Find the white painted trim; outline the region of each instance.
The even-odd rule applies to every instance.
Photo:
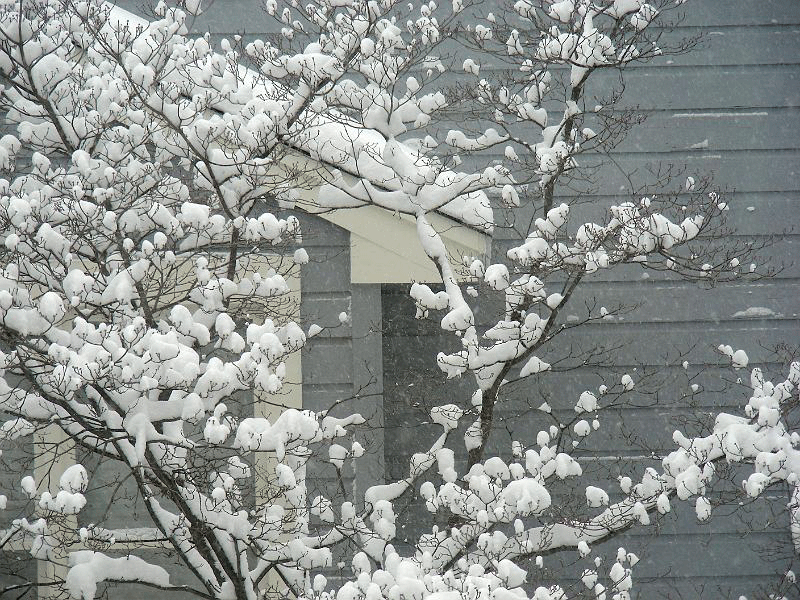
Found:
[[[58,424],[52,424],[34,432],[34,478],[38,483],[37,493],[48,491],[55,497],[60,489],[59,484],[61,476],[67,468],[75,464],[75,448],[69,437]],[[71,548],[67,547],[63,555],[54,556],[52,561],[37,560],[37,583],[42,584],[52,583],[65,580],[68,570],[68,559]],[[38,598],[52,600],[60,597],[59,587],[55,586],[40,585],[37,591]],[[64,524],[67,529],[77,529],[77,515],[63,515]]]
[[[284,362],[286,367],[286,375],[282,390],[277,394],[267,394],[254,398],[254,417],[261,417],[274,421],[284,408],[302,409],[303,404],[302,387],[302,368],[301,351],[299,350],[290,354]],[[255,489],[263,489],[269,485],[264,475],[270,470],[274,470],[277,461],[273,452],[254,452],[252,457]],[[286,279],[291,291],[287,296],[293,306],[297,306],[299,312],[301,300],[301,283],[302,269],[294,269]],[[285,588],[284,583],[273,569],[260,581],[259,588],[262,593],[269,591],[273,595]],[[262,275],[266,275],[267,269],[261,268]]]

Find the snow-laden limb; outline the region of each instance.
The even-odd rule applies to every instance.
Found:
[[[648,526],[657,513],[663,514],[671,510],[670,497],[683,501],[696,497],[698,519],[706,520],[713,505],[703,494],[715,475],[714,463],[722,460],[752,463],[757,471],[742,483],[745,494],[756,497],[769,485],[782,481],[795,482],[798,475],[797,449],[798,433],[788,431],[780,419],[780,403],[790,400],[797,385],[800,366],[794,362],[786,380],[775,385],[765,381],[757,369],[752,374],[753,395],[744,408],[745,417],[720,414],[710,436],[688,439],[676,433],[676,442],[682,447],[663,459],[663,473],[649,467],[638,484],[632,485],[629,478],[620,484],[627,497],[601,510],[588,520],[550,523],[526,528],[521,520],[532,514],[541,515],[550,507],[545,481],[554,475],[561,477],[581,476],[580,468],[568,469],[567,455],[558,455],[545,445],[539,453],[529,450],[508,465],[496,456],[475,465],[462,478],[454,471],[452,451],[437,454],[438,468],[444,482],[439,488],[427,482],[420,489],[430,511],[443,511],[457,516],[456,525],[444,530],[436,529],[419,539],[414,565],[424,573],[445,573],[444,579],[450,591],[468,585],[475,572],[502,577],[507,565],[526,557],[573,549],[584,555],[591,553],[591,545],[635,525]],[[633,567],[638,559],[622,551],[622,555],[610,573],[618,591],[627,591],[630,573],[624,566],[626,559]],[[590,505],[609,503],[606,492],[590,486],[585,492]],[[422,597],[438,597],[437,579],[423,578]],[[789,503],[792,539],[796,541],[796,504]],[[516,533],[506,536],[498,526],[513,523]],[[490,589],[502,588],[500,583],[489,583]],[[520,570],[519,581],[524,581],[525,572]],[[540,595],[544,598],[561,596]]]
[[[199,185],[213,188],[215,179],[224,181],[223,189],[236,198],[236,179],[225,181],[240,170],[243,159],[250,161],[251,168],[269,174],[271,189],[293,195],[285,181],[292,171],[305,172],[304,177],[327,180],[313,199],[321,208],[341,208],[376,203],[385,208],[415,214],[419,208],[417,198],[426,198],[426,210],[436,210],[471,226],[491,230],[493,222],[492,211],[484,190],[497,184],[490,177],[454,172],[409,146],[396,142],[395,137],[428,123],[433,113],[447,105],[442,92],[414,95],[420,86],[412,76],[406,82],[408,93],[398,98],[386,89],[395,82],[390,73],[407,70],[426,57],[413,53],[404,59],[386,53],[398,46],[414,47],[428,28],[422,22],[408,35],[377,15],[351,14],[344,10],[326,16],[327,9],[314,14],[327,22],[336,21],[335,34],[310,45],[303,54],[282,54],[279,48],[260,39],[247,45],[243,53],[261,65],[260,72],[237,65],[238,53],[229,50],[225,55],[215,53],[204,40],[185,40],[189,54],[201,59],[196,63],[183,59],[165,68],[164,80],[177,86],[189,102],[180,103],[180,114],[157,107],[159,114],[183,130],[169,141],[177,147],[204,145],[226,126],[224,114],[242,115],[226,146],[200,167]],[[128,30],[140,28],[139,41],[146,43],[149,23],[115,6],[109,11],[108,22]],[[368,84],[362,86],[346,76],[342,65],[357,61]],[[196,110],[206,108],[197,124],[184,125],[186,112]],[[240,144],[244,150],[260,149],[259,160],[249,160],[247,152],[233,152],[230,143]],[[291,89],[291,79],[299,76],[303,84],[296,90]],[[376,47],[369,36],[380,30],[380,42]],[[388,3],[383,9],[390,14],[394,3]],[[348,116],[353,110],[361,111],[359,117]],[[104,31],[113,39],[113,27]],[[424,184],[426,194],[415,193]],[[249,191],[252,197],[265,189]],[[214,77],[206,72],[213,67]]]
[[[751,371],[752,396],[744,407],[744,415],[719,414],[716,418],[712,432],[707,437],[688,438],[676,430],[673,440],[681,447],[663,460],[666,471],[676,479],[676,487],[679,497],[684,498],[703,490],[694,477],[700,468],[723,456],[728,462],[753,464],[753,473],[741,483],[745,493],[752,498],[756,498],[771,485],[784,481],[794,487],[800,475],[800,433],[791,430],[784,420],[785,405],[796,391],[800,382],[800,363],[795,362],[790,365],[787,379],[776,384],[765,380],[759,367]],[[794,532],[795,520],[792,512],[792,527]]]
[[[585,105],[584,93],[593,73],[603,69],[623,70],[629,65],[673,52],[682,52],[691,47],[692,39],[673,45],[666,43],[650,24],[668,25],[678,3],[658,2],[655,6],[642,2],[587,2],[583,1],[539,2],[521,0],[513,5],[514,10],[497,13],[472,12],[460,39],[475,52],[463,65],[463,70],[475,79],[464,87],[482,106],[494,109],[493,127],[481,126],[481,130],[497,131],[495,138],[509,140],[506,155],[515,166],[515,176],[527,171],[525,179],[539,184],[545,199],[545,213],[552,205],[553,191],[559,179],[580,178],[580,167],[575,157],[586,151],[614,144],[625,121],[610,111],[620,98],[613,94],[608,96],[611,106]],[[480,63],[502,62],[508,68],[501,79],[480,72]],[[562,109],[554,109],[554,101],[564,107],[559,122],[550,122],[550,117]],[[526,135],[531,125],[542,132],[541,141]],[[460,145],[466,150],[480,149],[478,143]],[[471,139],[459,131],[452,140]],[[568,67],[567,76],[561,77],[564,65]]]
[[[541,519],[551,505],[547,479],[554,478],[562,479],[582,476],[582,469],[574,459],[545,444],[540,451],[530,450],[507,465],[497,456],[473,466],[461,479],[467,483],[467,490],[456,485],[457,474],[453,471],[438,490],[428,482],[421,491],[432,513],[443,509],[462,518],[464,525],[422,537],[418,548],[420,552],[429,552],[435,565],[449,568],[462,559],[468,564],[477,562],[487,567],[489,558],[514,560],[522,557],[568,548],[601,540],[638,522],[649,524],[648,512],[655,508],[662,496],[667,497],[671,492],[668,480],[649,468],[640,482],[630,490],[627,498],[606,508],[585,522],[553,523],[526,529],[520,519],[536,515]],[[516,534],[509,537],[493,535],[498,525],[515,522]],[[608,497],[603,490],[590,486],[586,490],[587,498],[604,497],[598,504],[608,504]],[[491,538],[492,552],[485,548]]]
[[[89,551],[72,552],[70,559],[71,567],[66,579],[65,586],[71,597],[77,600],[90,600],[95,598],[98,584],[104,581],[141,583],[163,589],[169,589],[169,574],[161,567],[150,564],[135,556],[112,558],[103,554]]]
[[[417,217],[417,231],[420,242],[426,254],[435,264],[441,276],[447,296],[449,311],[441,321],[442,328],[451,331],[462,331],[471,327],[474,323],[474,318],[471,310],[464,298],[457,281],[455,272],[450,262],[447,250],[439,234],[430,224],[424,212],[420,211]]]

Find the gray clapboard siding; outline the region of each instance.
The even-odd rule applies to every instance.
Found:
[[[729,204],[730,209],[726,214],[726,223],[735,230],[735,235],[746,236],[761,236],[786,232],[793,236],[799,232],[795,226],[797,212],[800,207],[800,191],[744,192],[736,191],[728,187],[725,181],[718,181],[722,200]],[[571,223],[600,222],[606,217],[608,207],[637,199],[637,195],[607,195],[593,194],[586,197],[584,203],[575,204],[570,212]],[[522,209],[517,216],[517,222],[526,223],[531,211]],[[574,201],[574,197],[555,195],[554,202]],[[510,237],[503,229],[498,228],[494,236],[500,239]],[[689,197],[681,193],[677,198],[689,204]]]
[[[636,598],[648,599],[663,593],[669,598],[690,597],[726,598],[729,587],[734,598],[774,583],[776,566],[751,552],[756,545],[774,548],[778,540],[786,541],[785,514],[775,529],[748,534],[746,543],[741,539],[742,523],[735,518],[726,520],[722,514],[707,524],[697,524],[692,503],[673,502],[674,512],[659,520],[657,529],[635,528],[604,543],[593,545],[597,554],[609,557],[605,569],[620,546],[637,553],[642,561],[633,573],[639,587]],[[391,357],[393,369],[405,375],[386,372],[387,422],[393,422],[396,427],[386,428],[387,448],[402,448],[406,443],[421,447],[436,435],[436,428],[419,424],[430,407],[440,402],[467,396],[472,386],[470,382],[461,380],[445,384],[441,373],[430,367],[437,342],[446,336],[434,334],[436,323],[428,323],[430,336],[396,338],[387,331],[383,358]],[[675,427],[687,431],[680,418],[688,415],[709,417],[719,411],[737,412],[739,408],[719,399],[700,413],[694,408],[687,414],[688,385],[674,387],[674,400],[669,386],[663,395],[664,404],[658,408],[641,408],[601,413],[601,430],[592,436],[586,450],[578,453],[589,482],[613,488],[616,475],[634,475],[656,461],[634,459],[641,451],[624,444],[622,434],[644,436],[648,447],[657,451],[672,450],[671,434]],[[535,410],[512,410],[521,403],[513,398],[521,394],[535,406],[545,398],[532,398],[530,385],[511,385],[510,399],[498,407],[498,432],[490,445],[492,451],[508,456],[511,439],[530,440],[530,432],[549,427],[551,418]],[[601,378],[585,369],[568,375],[540,379],[538,394],[545,394],[553,406],[563,406],[555,415],[564,423],[575,415],[569,409],[583,389],[597,389]],[[573,550],[544,558],[546,571],[540,580],[537,568],[531,565],[529,584],[540,583],[568,583],[578,555]],[[408,453],[395,451],[387,459],[388,475],[402,478],[408,471]],[[400,531],[412,539],[424,507],[417,505],[407,508],[401,519],[407,526]],[[777,515],[787,499],[780,495],[771,502]],[[759,515],[771,517],[763,501],[755,509]],[[713,370],[708,380],[713,384],[725,370]],[[672,341],[676,347],[685,346],[686,333]],[[671,370],[676,380],[685,379],[679,366]],[[641,337],[632,341],[636,348],[642,348],[647,342]],[[707,403],[709,395],[699,395],[697,399]],[[614,459],[596,464],[597,457]],[[403,324],[396,329],[410,333]],[[693,361],[690,372],[698,368]]]
[[[308,343],[302,353],[303,381],[318,386],[352,386],[353,378],[351,327],[339,323],[338,315],[350,308],[351,300],[349,236],[339,228],[328,223],[318,217],[304,216],[301,225],[303,229],[303,242],[309,253],[310,261],[301,271],[301,316],[305,324],[315,323],[329,328]],[[313,409],[322,408],[326,401],[330,404],[331,399],[320,398],[322,405],[307,405],[304,389],[304,406]]]
[[[635,63],[625,68],[630,72],[650,71],[656,68],[667,71],[695,66],[701,74],[704,69],[717,69],[722,66],[735,68],[770,65],[797,65],[798,59],[797,55],[787,54],[787,50],[798,46],[798,26],[777,26],[766,28],[738,27],[715,31],[705,27],[679,27],[669,30],[655,29],[653,33],[659,35],[659,45],[664,51],[689,44],[691,48],[690,52],[679,59],[667,58],[658,61]],[[477,61],[480,65],[482,75],[506,69],[517,61],[495,56],[486,56]],[[458,45],[445,43],[437,50],[446,56],[448,51],[457,50]],[[523,36],[522,46],[539,43],[534,39],[526,40]],[[566,72],[566,67],[550,67],[555,72]]]
[[[621,152],[642,154],[670,152],[684,152],[691,155],[710,153],[711,151],[796,150],[796,141],[800,131],[798,120],[800,110],[796,107],[771,108],[767,110],[755,109],[727,109],[723,111],[708,110],[692,112],[637,109],[636,114],[645,117],[644,122],[633,128],[616,149]],[[513,129],[516,137],[536,141],[541,136],[539,127],[522,125]],[[440,131],[464,127],[453,107],[448,114],[451,118],[440,123]],[[472,122],[468,125],[473,129],[493,126],[488,122]],[[595,128],[593,114],[587,114],[585,126]],[[560,113],[552,110],[549,115],[550,122],[558,121]],[[692,149],[690,145],[701,143],[708,139],[707,148]],[[498,152],[502,154],[505,143],[498,146]]]
[[[304,381],[314,384],[330,384],[335,385],[352,384],[353,379],[351,354],[352,348],[350,339],[344,338],[328,338],[320,337],[313,344],[309,344],[308,348],[303,355],[303,369]]]
[[[671,436],[677,428],[687,434],[686,428],[680,426],[680,419],[687,415],[687,406],[672,406],[673,399],[689,393],[688,387],[677,387],[671,392],[665,391],[660,405],[650,408],[622,407],[618,409],[605,409],[599,414],[600,428],[581,443],[576,454],[579,459],[586,458],[585,465],[599,457],[606,459],[621,457],[625,459],[637,458],[652,451],[658,456],[664,456],[676,448]],[[507,427],[520,438],[524,438],[525,428],[529,427],[536,431],[545,430],[554,422],[551,416],[530,408],[526,410],[513,410],[513,399],[508,402],[510,406],[498,413],[500,428]],[[705,418],[709,423],[720,411],[739,415],[740,407],[719,405],[702,410],[692,407],[693,416]],[[618,436],[647,431],[647,438],[638,442],[646,442],[648,451],[635,447],[619,448]],[[567,404],[575,402],[578,397],[575,389],[567,390],[560,388],[550,390],[550,402],[555,404],[560,401]],[[578,415],[571,409],[553,410],[552,414],[560,423],[569,424],[581,418],[591,421],[594,415]],[[603,487],[616,487],[613,478],[609,481],[598,480],[592,484]],[[571,434],[568,438],[570,442],[577,438]],[[624,417],[624,423],[618,420]]]
[[[687,21],[671,36],[692,35],[702,30],[709,34],[693,54],[653,62],[627,71],[626,101],[649,118],[620,147],[622,168],[644,174],[646,164],[688,164],[688,171],[713,172],[716,184],[733,191],[724,198],[731,204],[730,222],[741,234],[761,237],[783,231],[796,223],[800,155],[798,139],[798,57],[800,6],[794,2],[748,2],[744,0],[722,4],[709,1],[686,4]],[[617,373],[628,371],[637,379],[642,367],[674,362],[688,346],[697,345],[689,357],[691,382],[679,366],[667,368],[660,403],[657,407],[621,409],[600,414],[601,429],[584,442],[581,461],[595,460],[599,484],[605,474],[640,472],[650,461],[617,461],[614,457],[635,457],[640,448],[626,444],[623,434],[644,440],[650,449],[669,451],[673,429],[690,430],[685,418],[709,417],[721,410],[736,412],[736,398],[746,397],[746,392],[691,394],[689,383],[699,383],[710,390],[718,389],[720,378],[737,377],[721,367],[725,361],[713,350],[719,342],[747,348],[755,365],[760,360],[766,370],[779,374],[783,366],[759,347],[796,339],[798,331],[797,268],[791,265],[773,280],[707,291],[663,273],[641,281],[642,270],[631,266],[590,277],[571,304],[580,307],[596,298],[600,306],[633,300],[644,305],[636,313],[569,332],[544,359],[559,357],[558,349],[622,344],[615,361]],[[651,529],[636,528],[596,548],[613,555],[619,545],[628,545],[644,559],[633,575],[639,583],[638,597],[738,597],[774,583],[781,565],[768,562],[752,550],[754,541],[769,547],[787,540],[784,521],[774,531],[752,535],[743,544],[736,534],[743,529],[738,521],[715,518],[710,524],[698,525],[691,504],[684,505],[672,528],[658,527],[663,534],[649,540]],[[436,322],[413,326],[410,306],[404,309],[401,289],[385,297],[387,332],[383,357],[391,356],[398,371],[419,371],[412,380],[419,385],[429,378],[423,403],[398,378],[390,387],[387,374],[387,412],[408,423],[420,418],[447,386],[432,365],[435,348],[457,350],[457,342],[436,331]],[[552,417],[531,409],[548,399],[561,423],[575,418],[571,407],[582,390],[595,389],[602,381],[591,367],[524,380],[507,385],[508,399],[498,406],[499,433],[490,446],[506,456],[511,437],[548,427]],[[598,204],[575,207],[573,223],[602,220],[606,206],[630,199],[627,182],[615,172],[603,172],[592,200]],[[763,253],[790,262],[798,255],[795,234]],[[578,557],[573,554],[544,561],[554,569],[541,583],[556,581]],[[515,235],[499,228],[492,256],[502,258]],[[776,316],[747,319],[732,318],[750,305],[770,308]],[[600,93],[613,82],[612,73],[600,73],[588,94]],[[459,380],[441,399],[469,393],[470,384]],[[498,313],[497,304],[477,314],[480,323],[489,323]],[[386,460],[400,474],[407,466],[407,455]],[[404,433],[389,429],[386,433],[401,441]],[[465,168],[481,163],[463,156]],[[564,316],[583,314],[579,309],[569,308]],[[778,489],[777,514],[785,498]],[[391,350],[393,343],[408,351]],[[757,508],[769,515],[762,501]]]
[[[690,20],[671,31],[666,31],[659,42],[664,48],[686,38],[702,37],[695,47],[678,61],[669,58],[663,61],[663,68],[668,69],[677,64],[684,66],[689,65],[701,67],[721,65],[755,65],[796,64],[799,56],[786,51],[798,47],[798,31],[800,24],[773,24],[761,27],[750,25],[723,26],[715,28],[711,26],[694,26]],[[693,15],[699,5],[689,7]]]
[[[604,323],[621,322],[709,322],[756,318],[796,318],[800,293],[800,283],[794,282],[779,286],[762,284],[747,284],[724,286],[711,290],[671,282],[663,284],[638,281],[608,289],[607,285],[591,282],[577,289],[570,304],[572,308],[568,312],[583,318],[587,317],[586,305],[595,307],[591,314],[596,316],[602,305],[610,310],[618,305],[629,306],[637,303],[639,307],[635,312],[618,316],[609,315]],[[679,315],[675,313],[674,299],[679,293],[684,303]],[[762,311],[743,312],[755,306],[769,310],[772,314]],[[755,299],[762,304],[754,305],[750,298]],[[766,295],[764,287],[769,287]]]
[[[681,109],[744,108],[795,107],[800,105],[800,89],[797,84],[800,77],[800,64],[778,64],[769,66],[756,65],[750,66],[726,66],[715,68],[711,65],[678,67],[659,69],[655,66],[650,69],[632,69],[626,77],[626,95],[641,108],[658,109]],[[604,73],[605,81],[600,76],[596,84],[605,90],[615,82],[612,75]]]
[[[625,70],[625,96],[630,106],[643,110],[658,111],[678,110],[683,111],[742,108],[762,110],[777,107],[800,107],[800,90],[797,85],[800,74],[800,64],[781,63],[770,65],[683,65],[678,63],[681,57],[673,57],[675,65],[659,67],[655,62]],[[597,69],[585,87],[586,106],[590,109],[611,90],[618,88],[619,76],[615,69]],[[439,85],[446,87],[458,82],[473,85],[475,80],[457,72],[448,72],[439,77]],[[497,81],[502,75],[506,67],[494,69],[483,67],[480,75],[490,81]],[[554,67],[549,70],[555,75],[567,78],[568,69]]]
[[[555,357],[559,356],[558,348],[612,348],[621,347],[613,352],[614,362],[621,367],[646,366],[666,366],[665,354],[667,349],[677,350],[697,343],[697,348],[692,356],[698,364],[724,364],[714,350],[718,344],[728,344],[735,348],[748,348],[756,357],[761,346],[769,347],[780,342],[789,341],[800,332],[800,322],[795,319],[784,322],[780,320],[770,319],[754,322],[746,329],[740,320],[716,323],[709,321],[659,322],[635,323],[612,321],[599,324],[589,323],[559,335],[557,340],[548,346]],[[450,340],[446,343],[436,347],[453,351],[460,349]],[[397,336],[398,340],[410,341],[409,336]],[[541,358],[551,363],[549,353]]]
[[[770,233],[759,236],[728,236],[728,240],[742,243],[775,242],[774,244],[759,253],[760,258],[757,264],[761,268],[771,265],[779,270],[776,275],[768,280],[774,285],[782,285],[783,281],[797,279],[800,274],[800,265],[795,260],[798,242],[796,236],[791,236],[775,241]],[[587,277],[587,281],[610,282],[626,282],[641,280],[656,284],[663,281],[677,281],[677,276],[668,272],[646,273],[638,264],[627,264],[612,269],[599,271]],[[504,258],[509,247],[518,245],[518,242],[505,241],[494,246],[492,251],[494,260],[498,261]],[[745,265],[744,270],[749,270],[749,266]],[[556,288],[551,284],[550,288]]]
[[[669,153],[648,153],[644,156],[640,153],[621,153],[616,159],[621,170],[612,169],[610,165],[599,173],[589,186],[581,182],[575,183],[576,190],[590,190],[591,194],[608,195],[634,193],[638,195],[644,186],[653,185],[657,182],[650,170],[671,165],[684,169],[687,174],[710,173],[718,184],[742,192],[798,191],[798,180],[800,176],[800,151],[793,149],[774,150],[728,151],[724,152],[711,149],[700,151],[680,151]],[[485,157],[463,157],[463,163],[459,168],[466,171],[490,164],[499,163],[502,155],[498,154]],[[602,158],[585,155],[578,158],[578,165],[594,168],[605,162]],[[633,180],[636,187],[632,190],[625,174],[633,174]],[[710,133],[690,138],[700,142],[709,137]]]
[[[796,44],[797,27],[771,27],[767,39],[769,44],[759,46],[764,37],[762,33],[752,28],[740,27],[725,34],[715,31],[707,32],[708,38],[713,39],[713,45],[703,40],[680,63],[684,65],[708,66],[710,58],[720,51],[724,51],[724,65],[753,65],[796,64],[796,57],[786,57],[783,49],[788,45]],[[233,42],[238,35],[243,46],[256,40],[275,40],[280,35],[265,21],[263,27],[259,26],[255,30],[239,31],[223,31],[215,30],[210,36],[210,41],[217,46],[223,38]],[[676,42],[688,38],[693,38],[702,33],[702,28],[692,27],[680,27],[675,30],[664,34],[662,45],[666,46],[666,42]],[[457,45],[444,42],[437,50],[442,56],[458,49]],[[480,64],[484,74],[494,66],[503,68],[501,63],[492,63],[490,59]],[[671,68],[675,63],[669,59],[664,61],[662,68]],[[630,69],[647,69],[651,66],[635,64]],[[201,33],[195,27],[193,34]],[[257,24],[259,16],[254,20]]]
[[[591,335],[614,337],[627,332],[657,332],[665,336],[664,341],[675,333],[679,337],[695,324],[702,323],[710,335],[738,335],[744,324],[753,331],[770,331],[786,327],[793,330],[800,326],[800,321],[796,316],[798,283],[777,286],[770,283],[725,285],[709,290],[684,282],[664,283],[648,280],[631,281],[620,284],[588,280],[583,287],[579,286],[559,319],[568,327],[587,317],[586,302],[594,307],[592,314],[597,315],[603,305],[610,311],[621,304],[627,306],[642,304],[640,309],[582,325],[576,336]],[[399,294],[390,298],[384,295],[385,311],[393,311],[391,320],[386,320],[385,335],[406,339],[434,334],[440,315],[432,313],[428,320],[415,320],[412,300]],[[476,310],[476,320],[480,328],[490,326],[502,316],[499,303],[488,304],[484,301]],[[759,311],[740,314],[753,306],[772,309],[774,316]],[[453,338],[449,344],[455,348],[457,342]],[[557,292],[559,288],[551,287],[548,291]],[[571,336],[571,332],[564,332],[565,337]]]
[[[499,414],[510,419],[523,412],[533,415],[537,423],[551,423],[552,419],[537,409],[546,400],[562,422],[569,417],[575,417],[574,405],[582,392],[588,390],[596,393],[601,384],[612,385],[626,372],[637,381],[637,392],[620,398],[616,392],[599,399],[600,406],[615,413],[614,418],[604,417],[600,420],[604,427],[617,422],[616,416],[625,416],[627,410],[665,417],[672,425],[673,432],[680,417],[741,411],[741,401],[748,399],[750,390],[745,389],[745,383],[749,384],[749,372],[732,373],[730,369],[717,364],[705,364],[700,361],[692,361],[686,372],[677,364],[658,368],[658,378],[643,377],[645,371],[641,365],[620,365],[614,369],[602,369],[595,367],[579,367],[569,372],[569,377],[542,377],[518,380],[514,374],[504,393],[504,401],[498,406]],[[756,365],[768,372],[781,366],[776,362],[763,361]],[[635,449],[609,447],[605,450],[624,451],[627,455],[642,454]],[[658,403],[651,397],[644,397],[639,391],[653,392],[655,388],[660,394]],[[741,378],[741,384],[722,387],[721,382],[732,383]],[[615,407],[618,402],[629,402],[632,406]],[[690,386],[695,383],[699,385],[697,393],[693,393]],[[654,426],[663,426],[654,422]]]
[[[686,22],[694,25],[708,28],[732,26],[738,25],[745,26],[759,26],[796,25],[800,24],[800,6],[792,0],[726,0],[723,4],[709,0],[687,3],[682,11],[687,17]]]
[[[1,513],[3,517],[18,518],[24,516],[29,509],[34,505],[23,491],[20,484],[23,477],[33,474],[33,444],[32,437],[19,438],[13,443],[4,442],[0,456],[0,492],[7,497],[6,509]],[[5,420],[6,415],[0,412],[0,419]]]
[[[354,372],[353,389],[356,399],[346,408],[359,412],[368,420],[369,426],[360,436],[360,440],[369,453],[369,457],[355,464],[357,489],[363,492],[368,486],[378,483],[383,483],[385,479],[384,448],[385,442],[384,429],[386,425],[383,404],[384,381],[382,347],[383,316],[381,306],[381,286],[376,284],[353,285],[352,299],[353,333],[353,368]],[[360,498],[356,494],[356,501],[360,503]]]
[[[715,113],[710,111],[688,113],[660,111],[649,114],[643,124],[634,128],[619,147],[621,151],[646,153],[658,149],[667,149],[673,151],[685,151],[690,143],[698,143],[708,138],[708,151],[796,150],[800,127],[798,123],[800,112],[797,108],[773,108],[765,111],[735,110]]]
[[[139,495],[134,481],[127,469],[122,469],[116,461],[100,459],[95,456],[79,457],[79,462],[84,465],[90,476],[90,482],[85,494],[87,501],[85,508],[77,515],[79,524],[85,526],[95,524],[108,529],[146,527],[152,527],[153,523]]]
[[[763,26],[771,27],[778,26],[800,25],[800,7],[790,0],[726,0],[723,10],[718,3],[705,0],[687,3],[679,13],[687,17],[680,23],[687,26],[713,28],[718,27],[744,26],[748,27]],[[205,12],[194,20],[193,31],[204,32],[233,33],[245,31],[271,31],[268,27],[270,22],[262,8],[262,3],[252,0],[218,0],[210,3],[204,2]],[[140,12],[141,0],[116,0],[118,5],[134,12]]]

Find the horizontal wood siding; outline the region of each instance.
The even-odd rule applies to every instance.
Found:
[[[711,173],[731,204],[730,221],[739,240],[763,240],[775,234],[786,234],[764,253],[763,261],[785,266],[774,279],[710,288],[632,266],[595,275],[580,288],[564,315],[568,325],[588,316],[587,307],[638,305],[638,310],[569,331],[542,358],[552,363],[570,352],[597,346],[610,348],[614,369],[584,367],[574,371],[510,383],[497,412],[497,429],[490,448],[508,457],[512,438],[532,443],[538,430],[548,428],[554,419],[536,408],[547,400],[558,423],[571,423],[577,418],[572,408],[582,390],[596,390],[608,373],[611,384],[627,371],[650,394],[638,396],[635,405],[601,412],[601,429],[582,443],[577,453],[589,484],[604,486],[613,495],[617,476],[639,474],[673,448],[672,433],[677,428],[689,432],[721,411],[739,412],[747,387],[735,383],[738,376],[748,383],[749,371],[732,373],[715,349],[722,342],[747,350],[754,365],[779,378],[786,360],[768,350],[780,344],[796,344],[800,323],[797,217],[800,201],[800,5],[789,0],[771,2],[702,0],[686,3],[686,19],[672,37],[705,34],[700,46],[688,55],[659,60],[626,72],[626,98],[646,119],[618,148],[621,167],[642,177],[635,183],[647,182],[647,168],[670,164],[689,173]],[[621,545],[643,558],[634,571],[636,598],[719,598],[760,597],[769,586],[778,582],[790,556],[785,489],[777,489],[736,516],[716,515],[708,524],[696,521],[693,502],[673,502],[674,512],[659,519],[655,538],[652,529],[637,527],[595,549],[611,558]],[[416,321],[407,286],[384,286],[384,352],[387,472],[390,477],[406,477],[410,455],[432,440],[439,428],[426,423],[431,406],[454,401],[466,406],[475,382],[462,380],[447,382],[434,363],[438,351],[458,351],[459,340],[438,330],[438,313],[426,321]],[[576,223],[601,219],[607,206],[631,198],[627,182],[614,168],[600,171],[595,192],[573,211]],[[545,570],[530,566],[530,584],[548,585],[592,565],[572,550],[545,557]],[[424,507],[418,504],[407,508],[400,531],[412,540],[422,526]],[[500,302],[481,300],[476,317],[484,327],[500,315]],[[494,260],[501,260],[514,240],[513,232],[499,229],[493,248]],[[588,93],[600,95],[617,77],[612,73],[600,76]],[[464,169],[491,161],[464,157]],[[734,383],[732,391],[720,392],[723,378]],[[452,127],[463,126],[464,119],[452,112]],[[587,154],[578,161],[585,165],[600,160]],[[754,533],[743,536],[751,517]],[[679,366],[687,350],[688,370]],[[649,380],[649,373],[658,371],[660,379]],[[556,502],[567,502],[567,495],[558,495]]]

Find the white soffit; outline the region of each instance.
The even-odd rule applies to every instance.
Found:
[[[432,260],[425,254],[418,236],[415,220],[407,215],[396,215],[373,205],[359,208],[343,209],[322,213],[318,216],[351,232],[351,282],[356,283],[385,283],[440,282],[441,278]],[[489,253],[490,237],[433,212],[429,217],[430,222],[439,232],[456,266],[461,265],[461,257],[465,255],[484,259]]]

